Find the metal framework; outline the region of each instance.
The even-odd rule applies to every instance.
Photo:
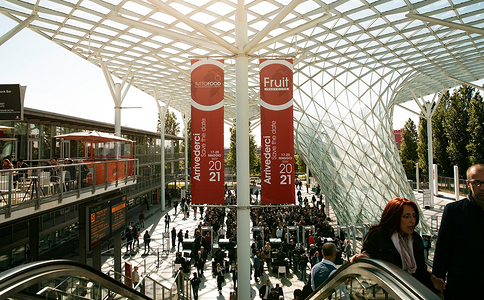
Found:
[[[0,0],[0,12],[20,24],[0,38],[0,45],[16,33],[26,27],[103,69],[114,77],[166,103],[170,99],[170,106],[188,117],[190,113],[190,59],[197,57],[225,57],[225,121],[232,124],[236,115],[235,59],[243,55],[248,59],[248,118],[253,124],[259,120],[258,85],[258,58],[293,57],[295,76],[295,148],[308,165],[334,209],[341,225],[351,225],[377,221],[388,199],[399,196],[415,199],[406,178],[393,137],[392,119],[395,106],[464,83],[471,83],[484,77],[484,2],[476,0],[335,0],[247,0],[244,4],[248,27],[247,32],[248,41],[243,48],[236,44],[236,16],[241,1],[228,0]]]

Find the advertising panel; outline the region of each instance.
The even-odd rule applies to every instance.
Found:
[[[260,60],[260,69],[261,143],[261,204],[295,204],[295,189],[294,184],[295,172],[294,168],[293,113],[293,107],[292,103],[293,95],[293,82],[292,59],[279,60]]]
[[[224,204],[224,125],[223,121],[224,117],[224,68],[223,61],[208,59],[210,60],[192,60],[191,77],[191,152],[191,182],[192,204]]]

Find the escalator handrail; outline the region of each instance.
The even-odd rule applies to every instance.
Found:
[[[93,268],[87,265],[71,260],[59,259],[61,260],[49,260],[33,262],[15,267],[4,272],[0,273],[0,299],[11,297],[29,287],[45,280],[66,276],[75,277],[81,277],[100,284],[104,287],[116,293],[133,299],[144,300],[150,299],[137,291]]]
[[[394,265],[378,259],[360,258],[352,263],[347,263],[343,265],[314,291],[307,299],[314,300],[325,299],[330,296],[335,289],[348,278],[359,275],[367,277],[381,286],[395,299],[422,300],[426,299],[431,300],[440,300],[439,296],[429,289],[408,273],[399,268]]]

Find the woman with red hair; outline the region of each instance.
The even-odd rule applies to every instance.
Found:
[[[354,256],[350,259],[351,262],[360,257],[374,258],[383,260],[398,266],[412,275],[418,280],[429,288],[434,287],[441,292],[444,288],[442,282],[428,272],[424,255],[424,248],[421,236],[414,230],[419,222],[419,213],[417,205],[413,202],[404,198],[395,198],[390,200],[384,209],[379,223],[370,227],[369,231],[365,237],[362,248],[361,253]]]

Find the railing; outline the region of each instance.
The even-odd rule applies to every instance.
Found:
[[[393,265],[377,259],[366,259],[362,258],[353,263],[348,263],[342,266],[324,282],[309,296],[305,299],[313,300],[334,299],[396,299],[409,300],[416,299],[437,300],[441,298],[408,273]]]
[[[101,190],[106,190],[110,187],[117,187],[121,184],[126,185],[130,182],[135,183],[139,171],[138,160],[128,159],[97,162],[89,162],[78,164],[69,164],[50,166],[0,170],[0,215],[4,214],[7,219],[14,210],[31,207],[39,209],[42,203],[53,201],[57,201],[61,204],[65,197],[75,197],[79,198],[84,193],[89,192],[93,194]]]
[[[164,283],[161,283],[151,275],[156,274],[162,262],[160,260],[160,249],[157,249],[158,256],[157,263],[149,262],[146,257],[140,264],[137,265],[140,275],[140,282],[132,288],[136,290],[152,299],[170,300],[177,299],[184,299],[188,300],[192,299],[192,292],[191,283],[189,277],[182,272],[177,271],[174,278],[171,280],[164,280]],[[108,271],[107,275],[129,286],[131,281],[131,277],[119,272],[116,272],[112,269]]]
[[[11,269],[0,274],[0,299],[6,299],[11,298],[32,299],[41,297],[45,299],[55,299],[63,295],[73,299],[123,299],[146,300],[150,299],[141,293],[110,277],[96,270],[91,267],[77,262],[66,260],[50,260],[30,263]]]
[[[454,177],[445,177],[439,176],[438,179],[438,184],[439,190],[445,190],[451,192],[449,193],[454,193],[455,189]],[[469,192],[469,188],[467,187],[466,180],[464,179],[459,179],[459,194],[463,195],[467,195]],[[424,175],[420,175],[420,182],[421,180],[419,187],[421,189],[429,189],[429,185],[428,176]],[[409,180],[412,189],[416,189],[416,182],[412,180]]]

